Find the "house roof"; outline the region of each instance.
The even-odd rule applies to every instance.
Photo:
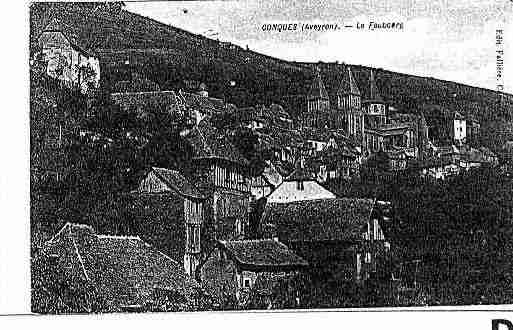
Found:
[[[196,294],[201,294],[202,290],[198,283],[186,274],[181,265],[139,238],[132,237],[97,235],[90,226],[77,224],[67,223],[51,240],[45,243],[44,251],[59,257],[59,262],[65,263],[66,269],[75,265],[82,277],[93,284],[106,299],[118,306],[125,306],[142,305],[152,298],[155,288],[173,292],[181,302],[191,301]]]
[[[163,168],[153,167],[152,166],[152,170],[159,179],[169,187],[169,188],[183,196],[198,199],[204,199],[205,197],[202,193],[181,174],[177,171]]]
[[[370,218],[373,208],[374,202],[370,199],[342,198],[337,198],[333,199],[321,199],[301,201],[286,203],[268,203],[265,208],[262,218],[262,224],[269,224],[275,227],[280,240],[286,242],[338,241],[346,241],[355,242],[360,240],[365,226]]]
[[[393,124],[389,124],[381,125],[373,129],[371,129],[365,128],[366,132],[371,133],[375,133],[379,135],[386,136],[396,135],[403,134],[408,130],[412,129],[412,126],[408,124],[402,123],[391,123]]]
[[[88,56],[95,56],[94,51],[93,51],[87,47],[87,43],[83,40],[80,39],[78,35],[74,32],[72,27],[64,23],[60,20],[53,16],[49,21],[49,23],[45,26],[41,32],[40,37],[45,32],[61,32],[68,41],[69,41],[70,45],[78,51]]]
[[[233,259],[240,268],[256,271],[281,271],[297,269],[303,267],[308,266],[307,262],[290,250],[284,244],[272,239],[264,239],[260,240],[221,241],[219,241],[220,248],[227,252],[229,257]]]
[[[329,96],[322,80],[319,67],[318,69],[317,67],[316,70],[314,77],[307,95],[307,99],[309,100],[314,99],[318,99],[319,98],[328,100]]]
[[[269,134],[267,134],[267,138],[272,140],[280,146],[282,147],[294,145],[297,145],[303,142],[303,137],[298,130],[273,127],[269,130]]]
[[[208,97],[193,93],[180,92],[180,95],[182,95],[185,101],[186,105],[190,107],[192,110],[196,110],[202,113],[210,115],[216,113],[225,112],[228,105],[223,100],[211,97]]]
[[[190,131],[186,138],[194,148],[196,154],[194,158],[201,159],[222,159],[243,165],[246,165],[248,162],[233,144],[228,140],[224,134],[212,126],[208,118],[205,118]]]
[[[348,66],[347,71],[347,76],[342,78],[338,91],[337,89],[337,94],[341,95],[350,94],[360,96],[361,94],[356,81],[353,76],[351,69]]]

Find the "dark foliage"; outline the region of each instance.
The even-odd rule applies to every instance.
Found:
[[[441,182],[396,180],[391,182],[368,185],[360,184],[353,184],[349,186],[331,185],[332,189],[342,188],[337,192],[341,195],[352,194],[375,195],[378,200],[392,201],[394,217],[385,229],[397,261],[396,277],[417,277],[418,287],[413,291],[403,291],[404,295],[399,295],[396,304],[405,305],[418,304],[441,305],[468,304],[501,304],[511,302],[513,296],[509,289],[512,284],[511,242],[510,238],[513,232],[513,182],[497,170],[483,167]],[[416,274],[410,269],[400,264],[414,260],[420,260]]]

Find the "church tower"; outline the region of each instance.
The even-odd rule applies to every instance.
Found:
[[[370,77],[370,90],[369,97],[363,102],[363,106],[365,114],[365,123],[366,127],[371,128],[375,128],[387,124],[387,113],[386,104],[383,99],[381,95],[377,86],[374,74],[374,70],[371,70]]]
[[[418,117],[417,124],[417,133],[418,135],[417,140],[418,154],[418,158],[421,160],[425,160],[427,157],[427,150],[429,142],[429,139],[428,128],[426,120],[424,114],[423,115],[422,111]]]
[[[320,70],[317,66],[316,68],[315,75],[307,95],[307,110],[303,117],[303,126],[322,128],[328,127],[329,119],[330,104],[329,97],[321,77]]]
[[[347,70],[347,74],[342,80],[339,88],[337,92],[337,109],[341,115],[340,117],[344,118],[348,135],[354,137],[357,142],[363,142],[363,133],[364,128],[363,123],[363,116],[361,98],[361,94],[355,79],[354,78],[351,70],[348,66]]]

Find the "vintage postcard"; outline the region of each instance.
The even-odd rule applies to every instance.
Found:
[[[513,304],[513,5],[513,1],[223,1],[33,2],[26,8],[30,17],[30,223],[31,313],[44,314],[217,311],[294,311],[396,308],[459,309],[485,305],[489,308]],[[513,325],[504,319],[498,323],[513,330]]]

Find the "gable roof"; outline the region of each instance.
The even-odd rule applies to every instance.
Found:
[[[191,301],[197,294],[202,294],[202,290],[198,283],[186,274],[180,264],[137,237],[130,237],[97,235],[90,226],[77,224],[67,223],[50,241],[46,242],[43,251],[58,257],[59,261],[70,267],[69,262],[78,265],[79,271],[85,279],[96,287],[105,299],[118,306],[144,305],[154,295],[154,289],[160,289],[173,292],[179,302]],[[73,274],[64,274],[72,279]]]
[[[356,81],[353,76],[351,69],[348,66],[347,71],[347,76],[342,78],[338,91],[337,89],[337,94],[340,95],[351,94],[355,95],[360,96],[361,94]]]
[[[221,241],[218,247],[227,252],[228,256],[234,260],[240,268],[247,270],[258,271],[284,271],[297,269],[303,267],[308,266],[307,262],[290,250],[284,244],[272,239],[264,239],[260,240]]]
[[[82,40],[74,33],[72,28],[55,17],[52,17],[47,25],[43,29],[39,35],[38,40],[40,40],[42,36],[45,32],[61,32],[68,41],[73,48],[78,51],[88,56],[94,56],[95,54],[93,50],[89,49],[84,41]]]
[[[190,131],[186,138],[193,147],[196,153],[195,158],[200,159],[222,159],[243,165],[246,165],[248,162],[237,149],[226,137],[222,132],[220,132],[211,125],[208,118],[205,118]]]
[[[308,92],[307,97],[308,100],[321,98],[322,99],[329,99],[329,96],[327,92],[321,77],[319,68],[316,68],[316,72],[315,73],[314,78]]]
[[[338,241],[344,241],[355,242],[361,240],[364,227],[370,219],[374,203],[372,199],[340,198],[333,199],[323,199],[309,200],[286,203],[268,203],[265,208],[262,218],[262,225],[272,225],[275,229],[280,240],[286,242]]]
[[[204,199],[205,197],[202,193],[181,174],[177,171],[163,168],[153,167],[152,166],[152,170],[158,178],[172,190],[178,193],[183,196],[198,199]]]

